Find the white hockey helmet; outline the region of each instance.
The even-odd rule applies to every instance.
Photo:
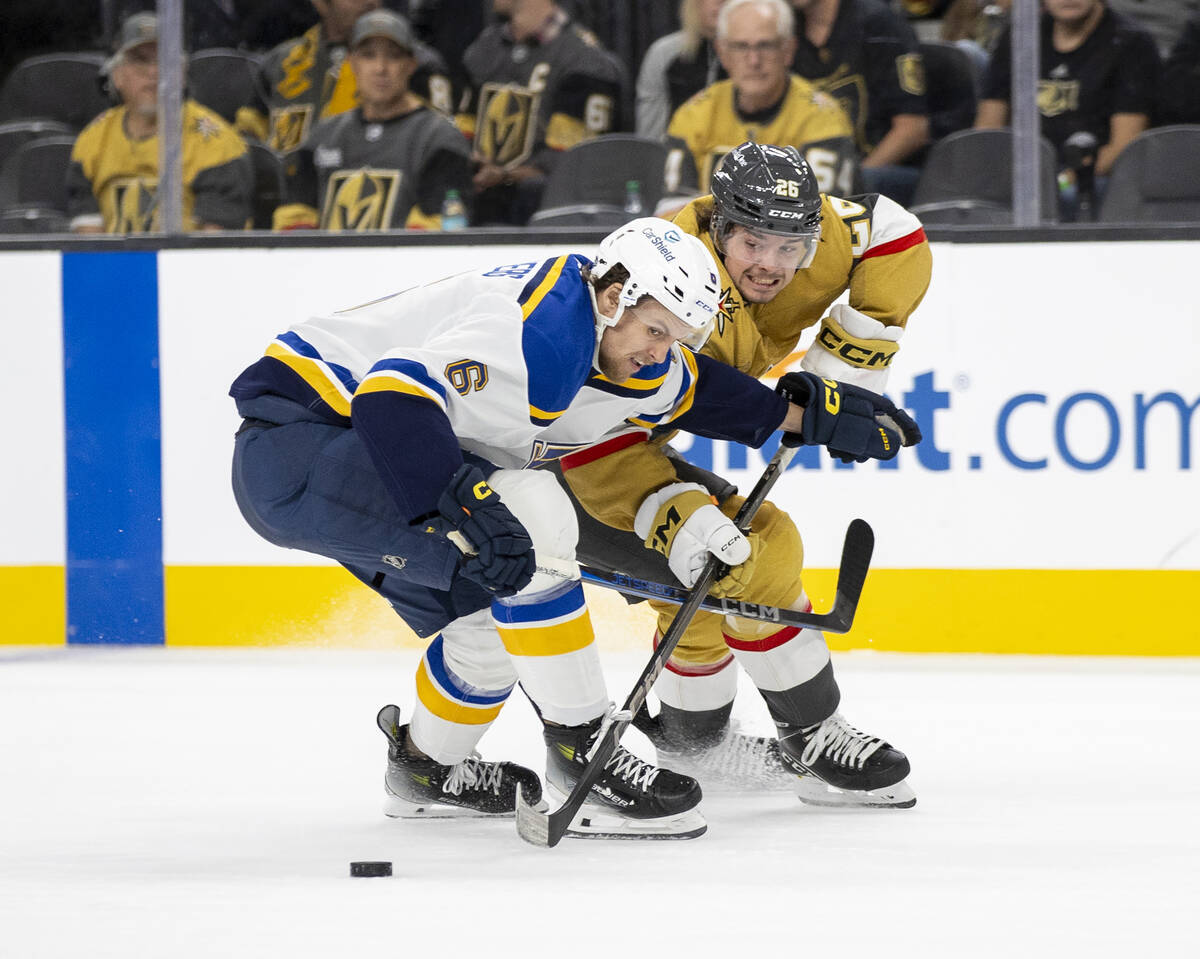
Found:
[[[633,306],[644,296],[649,295],[665,307],[692,331],[680,340],[693,350],[698,350],[708,338],[719,310],[720,294],[716,262],[703,243],[668,221],[657,217],[646,217],[633,220],[608,235],[600,243],[591,275],[599,281],[618,263],[630,274],[621,289],[615,316],[605,316],[596,305],[594,288],[592,294],[598,335],[618,322],[625,308]]]

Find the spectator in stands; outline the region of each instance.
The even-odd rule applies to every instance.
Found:
[[[719,13],[715,48],[730,79],[715,83],[683,104],[673,115],[668,128],[668,158],[666,189],[671,194],[708,192],[711,172],[728,151],[748,140],[796,146],[815,173],[822,192],[847,195],[858,191],[858,164],[852,123],[834,98],[816,89],[809,81],[788,72],[796,47],[793,10],[784,0],[728,0]]]
[[[258,100],[238,111],[237,128],[245,134],[256,137],[274,149],[285,153],[302,144],[318,121],[350,110],[358,103],[353,72],[346,60],[346,44],[357,17],[381,6],[381,0],[311,0],[322,20],[301,36],[282,43],[266,55],[260,74]],[[431,48],[417,42],[415,53],[418,65],[411,82],[412,91],[449,116],[455,101],[447,71],[441,56]]]
[[[1196,14],[1188,23],[1164,64],[1158,117],[1163,124],[1200,124],[1200,14]]]
[[[478,223],[524,224],[537,208],[545,182],[558,154],[582,141],[618,128],[617,109],[624,77],[619,60],[599,45],[594,36],[572,21],[555,0],[493,0],[496,11],[508,19],[487,28],[468,49],[463,60],[469,85],[459,126],[474,140],[476,202],[475,219]]]
[[[968,55],[975,70],[978,89],[1000,35],[1009,23],[1012,0],[955,0],[946,11],[939,34],[943,42],[952,43]]]
[[[718,14],[725,0],[684,0],[680,5],[681,29],[659,39],[648,48],[637,76],[636,93],[636,133],[650,138],[661,139],[665,136],[669,120],[676,109],[692,96],[726,76],[714,47]]]
[[[1040,31],[1040,75],[1037,98],[1042,133],[1058,150],[1062,191],[1068,199],[1083,167],[1087,178],[1094,176],[1098,195],[1117,156],[1132,139],[1149,127],[1154,108],[1161,63],[1153,39],[1145,29],[1109,9],[1102,0],[1044,0]],[[1004,31],[989,65],[975,124],[976,128],[1000,128],[1010,121],[1011,31]],[[1073,159],[1069,143],[1080,145],[1082,135],[1094,136],[1095,155]],[[1070,202],[1060,208],[1065,219],[1074,218]]]
[[[924,69],[915,34],[904,19],[881,0],[790,0],[796,12],[797,49],[793,70],[836,98],[854,124],[856,144],[860,152],[863,183],[868,193],[882,193],[902,204],[909,203],[920,174],[919,159],[930,138]]]
[[[151,14],[141,13],[129,18],[120,27],[105,71],[121,104],[101,114],[81,132],[75,143],[67,176],[67,203],[73,231],[82,232],[132,233],[158,230],[157,189],[158,180],[157,19]],[[245,229],[252,213],[253,171],[245,145],[233,128],[213,112],[188,98],[183,105],[183,200],[185,228],[191,230]]]
[[[443,203],[449,190],[456,190],[465,205],[473,192],[469,143],[449,118],[429,107],[409,89],[409,81],[416,68],[414,32],[403,16],[382,8],[360,16],[351,35],[349,62],[355,77],[360,106],[319,123],[304,146],[284,162],[287,175],[286,202],[275,211],[275,229],[304,228],[363,231],[396,228],[440,228]]]

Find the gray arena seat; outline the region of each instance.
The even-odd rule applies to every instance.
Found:
[[[251,54],[234,49],[214,48],[194,52],[188,57],[187,80],[188,94],[198,102],[219,114],[230,123],[234,122],[238,108],[251,102],[257,83],[258,59]]]
[[[58,120],[77,130],[81,129],[101,112],[112,105],[100,87],[100,73],[105,57],[97,52],[45,54],[24,59],[13,69],[0,89],[0,121],[39,118]]]
[[[1109,223],[1182,222],[1200,222],[1200,125],[1168,125],[1145,131],[1128,144],[1115,161],[1100,206],[1098,220]]]
[[[956,220],[944,219],[929,221],[989,224],[1012,222],[1012,178],[1013,134],[1009,128],[989,130],[964,130],[952,133],[933,145],[925,162],[909,209],[921,218],[928,209],[932,215],[946,217],[955,205],[959,207]],[[1057,222],[1056,158],[1054,147],[1043,137],[1040,144],[1041,219],[1046,222]]]
[[[540,210],[579,204],[600,204],[620,207],[624,205],[626,182],[632,180],[639,181],[643,210],[652,211],[662,196],[667,150],[661,142],[632,134],[608,134],[578,144],[561,154],[547,181],[540,203]]]

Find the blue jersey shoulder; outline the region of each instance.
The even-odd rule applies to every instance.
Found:
[[[523,318],[522,348],[528,375],[530,415],[531,421],[542,426],[552,423],[565,411],[588,377],[595,349],[595,320],[590,296],[581,270],[592,265],[586,258],[573,254],[547,259],[533,272],[517,299]]]

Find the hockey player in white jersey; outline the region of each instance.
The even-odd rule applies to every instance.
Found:
[[[653,217],[622,226],[602,242],[595,264],[576,253],[461,274],[296,326],[277,337],[230,388],[244,421],[234,446],[234,494],[249,524],[271,542],[332,557],[386,598],[417,634],[433,639],[418,669],[413,717],[403,725],[397,707],[383,707],[378,720],[390,743],[386,785],[391,815],[512,815],[518,784],[528,799],[541,796],[537,774],[512,763],[483,762],[474,749],[518,681],[542,716],[547,752],[546,782],[551,792],[569,793],[611,707],[579,578],[538,571],[537,553],[570,570],[578,531],[572,506],[551,475],[530,468],[622,429],[668,423],[758,447],[775,429],[826,437],[829,448],[856,458],[889,458],[921,436],[914,423],[885,398],[830,380],[821,387],[834,401],[810,402],[811,390],[779,395],[744,374],[691,352],[707,336],[718,307],[717,267],[702,243]],[[621,748],[611,759],[571,832],[575,835],[687,838],[705,831],[695,780],[647,764]],[[712,552],[738,572],[752,556],[751,544],[716,507],[698,510],[682,524],[665,523],[664,534],[700,561]]]

